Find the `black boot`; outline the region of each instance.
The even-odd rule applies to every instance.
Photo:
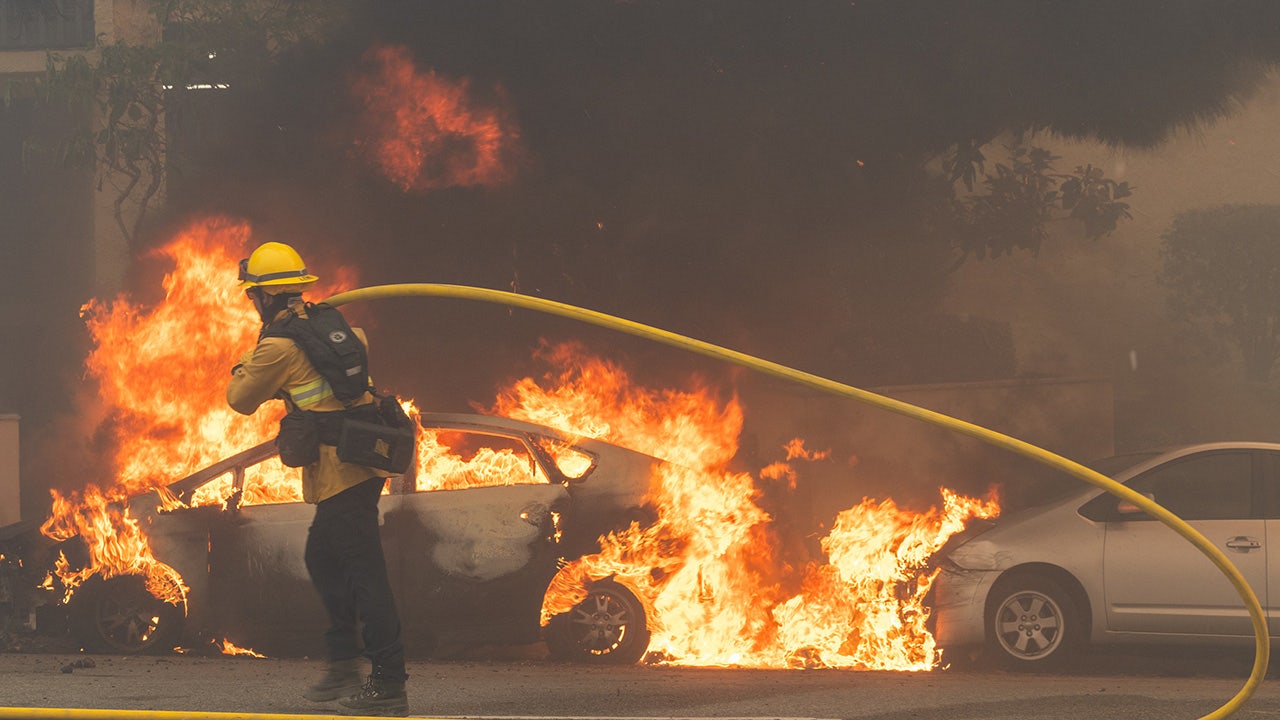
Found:
[[[404,681],[387,680],[371,675],[357,694],[339,700],[344,715],[392,716],[406,716],[408,712],[408,704]]]
[[[350,659],[331,661],[327,665],[325,673],[318,682],[308,687],[304,693],[304,698],[314,702],[327,702],[350,696],[359,691],[361,686],[360,663],[359,657]]]

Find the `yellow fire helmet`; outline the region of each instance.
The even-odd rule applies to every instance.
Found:
[[[266,242],[255,249],[249,257],[240,261],[239,268],[240,288],[261,287],[275,289],[279,286],[294,285],[303,286],[314,282],[319,278],[309,274],[304,262],[296,250],[289,245],[277,242]]]

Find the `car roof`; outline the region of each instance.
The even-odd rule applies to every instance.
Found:
[[[469,413],[420,413],[420,424],[425,428],[437,428],[470,429],[480,431],[491,431],[495,429],[546,436],[571,444],[584,446],[593,445],[619,447],[610,443],[582,436],[575,436],[550,427],[529,422],[504,417]]]
[[[1212,442],[1188,443],[1167,445],[1150,448],[1147,452],[1154,452],[1162,454],[1177,452],[1183,454],[1207,450],[1226,449],[1249,449],[1280,450],[1280,442],[1260,441],[1210,441]]]
[[[543,425],[504,417],[467,413],[420,413],[420,423],[425,428],[466,429],[481,431],[491,431],[495,429],[543,436],[558,440],[577,449],[597,454],[622,453],[641,456],[654,460],[659,460],[652,455],[606,441],[585,436],[576,435]]]
[[[1086,467],[1125,484],[1135,476],[1158,465],[1197,453],[1224,450],[1259,450],[1280,452],[1280,443],[1261,441],[1214,441],[1210,442],[1175,444],[1133,450],[1080,463]],[[1022,514],[1035,515],[1052,507],[1067,506],[1106,492],[1103,488],[1082,481],[1077,486],[1064,486],[1059,490],[1050,490],[1028,504],[1017,508],[1007,515],[1006,519]],[[1132,462],[1117,462],[1132,457]]]
[[[1117,477],[1125,477],[1158,464],[1193,454],[1221,450],[1262,450],[1280,452],[1280,443],[1261,441],[1215,441],[1209,442],[1169,445],[1142,450],[1116,454],[1110,458],[1105,458],[1094,462],[1098,463],[1115,458],[1134,457],[1146,457],[1117,473]]]

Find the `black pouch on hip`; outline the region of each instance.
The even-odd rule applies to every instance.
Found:
[[[397,474],[406,472],[415,458],[415,425],[404,413],[395,397],[375,396],[375,403],[357,408],[358,412],[349,411],[342,425],[340,437],[337,446],[337,453],[340,461],[378,469]]]
[[[318,462],[320,441],[318,424],[312,412],[301,410],[295,410],[287,413],[281,420],[276,442],[281,462],[288,467],[302,467]]]

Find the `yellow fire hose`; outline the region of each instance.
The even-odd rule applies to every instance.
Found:
[[[1230,716],[1250,697],[1264,678],[1269,658],[1269,637],[1265,615],[1253,591],[1225,554],[1180,518],[1148,498],[1097,472],[1039,447],[992,430],[910,404],[688,337],[613,316],[549,300],[509,292],[465,286],[438,284],[397,284],[365,288],[337,294],[325,301],[332,305],[389,297],[424,296],[466,299],[500,304],[547,313],[617,330],[736,364],[836,395],[848,398],[962,433],[1062,470],[1134,504],[1184,537],[1211,560],[1228,578],[1249,610],[1256,639],[1255,661],[1250,676],[1239,692],[1225,704],[1201,720],[1214,720]]]
[[[1265,676],[1269,658],[1269,634],[1261,605],[1242,575],[1217,547],[1177,516],[1148,498],[1087,467],[1016,438],[952,417],[722,347],[621,318],[554,301],[497,290],[445,284],[396,284],[363,288],[338,294],[324,301],[335,306],[361,300],[416,296],[454,298],[501,304],[556,315],[636,335],[792,381],[834,395],[841,396],[962,433],[1061,470],[1128,501],[1174,530],[1208,557],[1229,580],[1248,608],[1255,634],[1255,658],[1252,671],[1242,688],[1228,702],[1199,720],[1217,720],[1234,714],[1253,694]],[[122,718],[145,720],[316,720],[320,715],[77,709],[0,707],[0,718],[58,718],[68,720]]]
[[[173,711],[51,708],[8,708],[0,708],[0,718],[19,720],[381,720],[382,716],[329,715],[313,713],[302,714],[270,713]],[[421,720],[429,720],[420,716],[411,716]]]

